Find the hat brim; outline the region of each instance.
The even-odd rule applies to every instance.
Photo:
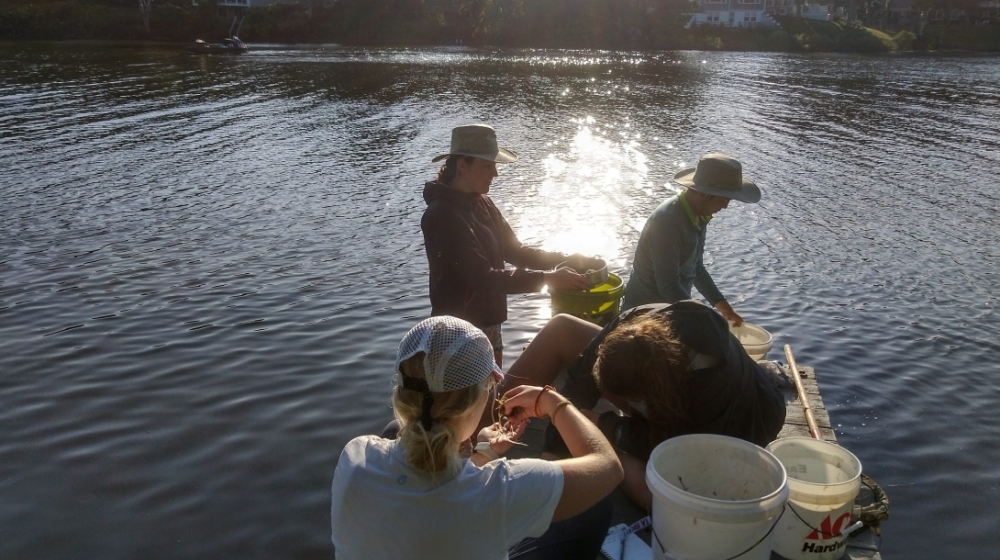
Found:
[[[496,379],[498,383],[502,383],[505,379],[505,375],[502,369],[498,365],[494,364],[494,367],[490,374],[492,376]]]
[[[498,152],[494,154],[489,154],[465,152],[461,152],[442,154],[435,157],[430,161],[437,162],[453,155],[458,155],[478,158],[498,163],[515,163],[518,159],[518,155],[514,151],[503,148],[498,148]]]
[[[741,175],[742,184],[740,191],[733,191],[721,189],[702,184],[695,183],[693,179],[696,168],[691,168],[678,172],[674,177],[674,181],[679,184],[700,192],[707,194],[736,200],[747,203],[758,203],[761,197],[761,192],[758,186],[745,176]]]

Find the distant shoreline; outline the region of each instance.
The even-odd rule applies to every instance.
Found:
[[[180,0],[158,0],[144,22],[138,8],[60,0],[7,0],[0,9],[0,41],[139,41],[154,44],[185,44],[199,38],[214,42],[234,31],[248,44],[335,44],[360,47],[415,48],[460,45],[474,47],[562,49],[642,50],[657,51],[686,50],[744,52],[832,52],[855,53],[903,52],[957,52],[1000,53],[1000,21],[986,24],[923,24],[920,34],[905,28],[883,30],[844,20],[823,21],[787,16],[772,16],[781,27],[739,27],[705,26],[685,28],[692,14],[664,9],[649,13],[621,6],[609,0],[592,0],[580,18],[568,12],[570,3],[520,3],[520,10],[472,14],[448,7],[454,3],[425,1],[424,8],[403,12],[393,11],[396,0],[340,0],[333,4],[274,4],[222,15],[210,1],[196,6]]]
[[[290,42],[276,41],[254,42],[246,40],[251,52],[265,47],[276,48],[292,48],[298,46],[313,48],[325,47],[338,48],[421,49],[450,48],[466,48],[472,50],[494,49],[499,50],[511,49],[516,50],[604,50],[642,52],[666,52],[681,51],[704,52],[765,52],[811,54],[859,54],[889,56],[966,56],[989,57],[1000,56],[1000,51],[989,49],[978,50],[972,49],[896,50],[870,51],[823,51],[739,49],[673,48],[602,48],[551,46],[471,45],[427,44],[356,44],[326,41],[304,42]],[[0,39],[0,45],[37,44],[56,44],[69,45],[74,44],[103,45],[127,48],[137,48],[150,47],[183,49],[194,41],[162,40],[150,39]]]

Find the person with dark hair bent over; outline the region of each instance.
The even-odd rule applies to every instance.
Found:
[[[756,363],[730,333],[725,319],[715,310],[695,301],[688,300],[670,304],[648,304],[625,311],[602,329],[566,314],[555,317],[544,327],[508,371],[508,383],[551,384],[562,368],[568,366],[566,384],[561,393],[591,418],[614,445],[625,470],[624,490],[636,503],[649,510],[652,498],[644,482],[645,463],[657,443],[676,436],[697,433],[729,435],[764,447],[776,437],[784,422],[785,400],[773,375]],[[546,435],[545,451],[557,457],[566,453],[558,434],[549,430]],[[611,411],[598,415],[590,412],[603,396],[624,414]]]

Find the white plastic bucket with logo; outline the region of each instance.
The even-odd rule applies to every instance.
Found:
[[[743,440],[722,435],[696,434],[672,438],[659,444],[652,452],[646,467],[646,481],[652,495],[653,558],[676,560],[766,560],[770,558],[772,530],[788,498],[787,478],[784,468],[776,458],[764,449]]]
[[[785,513],[775,529],[773,547],[776,553],[791,560],[835,560],[843,556],[848,535],[842,531],[852,525],[851,515],[854,502],[860,488],[861,463],[853,454],[838,445],[805,437],[793,437],[774,441],[766,447],[785,467],[788,477],[789,497]]]

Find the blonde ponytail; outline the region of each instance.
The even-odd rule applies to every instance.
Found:
[[[423,392],[404,388],[401,382],[394,390],[392,399],[395,418],[400,422],[399,440],[405,451],[407,460],[413,467],[430,474],[455,474],[461,467],[459,426],[458,418],[485,398],[486,379],[478,384],[461,389],[433,394],[433,405],[431,411],[433,422],[427,431],[420,422],[423,399]],[[424,379],[423,364],[424,353],[420,352],[400,364],[400,369],[405,376]]]

